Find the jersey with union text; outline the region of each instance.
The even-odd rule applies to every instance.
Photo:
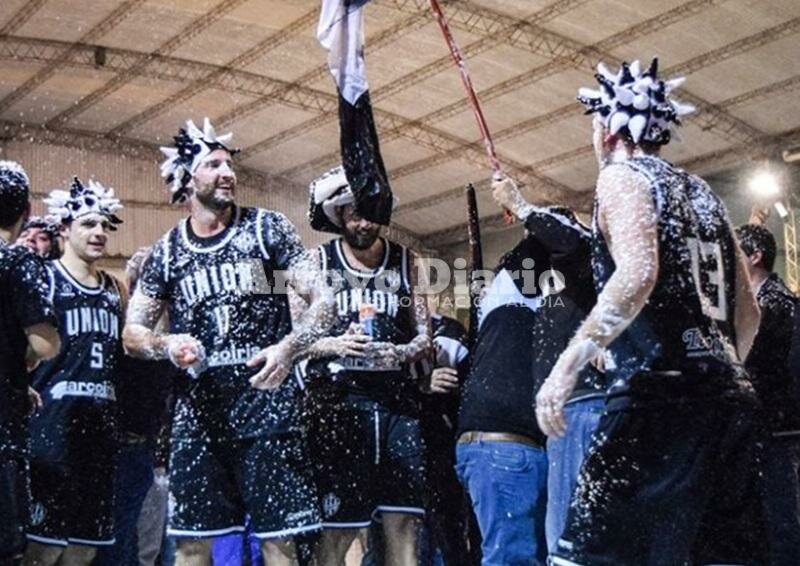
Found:
[[[60,261],[56,260],[47,264],[51,280],[52,299],[58,321],[61,349],[56,357],[39,365],[32,375],[32,386],[42,395],[43,407],[30,421],[33,458],[55,462],[84,459],[97,451],[114,450],[116,429],[116,396],[115,383],[117,363],[121,356],[122,307],[120,290],[116,280],[105,272],[99,271],[100,283],[97,287],[87,287],[78,282]]]
[[[734,323],[737,256],[734,237],[725,206],[702,179],[689,174],[658,157],[646,156],[625,161],[623,165],[648,179],[657,217],[659,269],[657,282],[645,306],[624,333],[610,345],[611,365],[607,359],[606,370],[612,384],[611,393],[627,391],[631,377],[641,371],[656,372],[664,378],[652,381],[666,397],[687,394],[686,388],[669,388],[669,375],[675,375],[673,381],[713,391],[738,387],[746,375],[735,348],[736,339]],[[614,272],[615,265],[606,241],[598,227],[596,206],[592,260],[598,294]]]
[[[191,438],[206,434],[217,440],[245,438],[294,430],[299,426],[299,415],[296,409],[297,386],[295,380],[287,379],[276,392],[260,391],[251,387],[248,379],[261,368],[248,368],[245,363],[262,349],[278,342],[291,331],[290,309],[282,275],[306,255],[295,228],[283,214],[263,209],[234,207],[230,224],[220,233],[209,238],[201,238],[193,233],[189,219],[184,219],[157,243],[144,267],[139,285],[143,295],[168,303],[170,332],[190,334],[202,343],[206,357],[201,367],[189,374],[190,379],[179,379],[173,433],[175,438]]]
[[[407,248],[383,238],[384,254],[381,264],[375,270],[363,271],[355,268],[347,261],[342,245],[342,238],[337,238],[319,247],[320,258],[326,277],[335,288],[336,312],[337,316],[330,332],[330,336],[338,336],[346,332],[352,323],[358,323],[362,304],[368,304],[374,306],[374,317],[370,323],[373,341],[400,344],[409,343],[416,334],[411,284],[409,278],[409,261]],[[357,396],[391,404],[405,401],[408,385],[412,383],[409,368],[402,367],[385,370],[374,370],[366,358],[337,357],[310,361],[308,371],[330,377],[343,389]]]

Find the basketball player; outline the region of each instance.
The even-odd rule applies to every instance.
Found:
[[[209,563],[212,537],[244,531],[246,514],[250,516],[253,532],[262,542],[262,553],[269,564],[288,564],[296,558],[292,536],[321,528],[317,501],[302,441],[295,380],[285,380],[295,355],[328,329],[333,309],[315,265],[308,263],[295,228],[281,212],[235,205],[237,182],[227,135],[218,137],[207,119],[201,131],[190,120],[175,138],[175,147],[161,148],[168,158],[161,168],[172,188],[174,202],[185,202],[191,214],[159,240],[145,266],[133,297],[125,334],[125,347],[134,356],[152,359],[168,359],[187,372],[178,382],[170,461],[170,492],[175,503],[167,533],[178,538],[177,563],[182,566]],[[311,303],[304,317],[293,327],[284,285],[287,280]],[[170,334],[155,333],[154,327],[165,308],[169,311]]]
[[[358,212],[342,166],[336,168],[311,184],[311,218],[325,217],[323,229],[342,234],[318,248],[317,255],[327,278],[335,281],[337,317],[328,337],[320,339],[309,351],[308,375],[317,381],[315,416],[310,423],[310,441],[319,471],[317,483],[323,503],[324,529],[318,549],[319,564],[340,564],[359,529],[369,526],[373,520],[380,520],[386,537],[386,564],[407,565],[417,564],[417,534],[424,509],[423,447],[420,433],[417,384],[411,376],[409,365],[426,355],[430,346],[427,309],[424,298],[415,296],[416,275],[411,254],[406,248],[380,236],[380,225],[369,221]]]
[[[60,346],[55,317],[49,297],[49,280],[41,261],[27,248],[9,245],[17,236],[29,212],[29,181],[24,169],[16,162],[0,161],[0,564],[16,564],[25,547],[25,529],[28,523],[29,513],[28,437],[25,418],[31,407],[28,396],[28,375],[26,367],[26,350],[29,365],[56,355]]]
[[[677,168],[658,156],[659,148],[670,141],[670,126],[694,109],[675,101],[670,94],[683,80],[661,81],[656,60],[643,72],[638,62],[623,65],[615,75],[601,64],[596,75],[602,90],[581,89],[579,100],[595,113],[594,140],[601,168],[597,186],[592,260],[599,292],[597,303],[561,356],[537,395],[536,415],[541,427],[551,437],[565,433],[564,405],[576,383],[578,371],[606,347],[612,362],[605,367],[611,385],[594,443],[584,461],[564,531],[550,560],[556,565],[592,564],[637,565],[718,564],[760,564],[763,536],[759,513],[757,442],[761,435],[754,392],[741,363],[747,356],[758,327],[759,313],[725,207],[704,181]]]
[[[113,500],[116,442],[116,409],[115,370],[121,351],[121,335],[125,296],[123,289],[115,279],[97,267],[97,263],[104,255],[109,235],[120,222],[115,213],[121,206],[112,191],[91,180],[86,186],[76,177],[68,191],[56,190],[45,200],[52,213],[61,219],[61,233],[65,241],[64,257],[48,264],[53,301],[58,319],[62,347],[57,357],[39,366],[32,376],[33,386],[43,398],[43,407],[31,420],[32,453],[31,472],[32,509],[25,564],[48,566],[54,564],[89,565],[98,547],[114,544]]]

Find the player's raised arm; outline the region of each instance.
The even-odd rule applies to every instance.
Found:
[[[737,352],[741,361],[746,360],[752,346],[760,324],[760,311],[756,297],[750,285],[745,264],[746,258],[737,240],[735,244],[736,248],[735,303],[734,324],[736,332]]]

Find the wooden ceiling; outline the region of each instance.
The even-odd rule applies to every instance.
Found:
[[[134,146],[168,141],[184,119],[209,116],[220,131],[234,131],[242,165],[300,188],[339,160],[335,89],[325,66],[326,56],[314,38],[319,0],[2,0],[0,10],[0,121],[69,135],[92,136]],[[684,143],[671,143],[665,157],[701,171],[714,172],[769,155],[800,140],[798,96],[800,85],[800,1],[788,0],[450,0],[444,8],[465,55],[506,171],[525,183],[529,198],[587,210],[596,169],[590,149],[590,123],[574,99],[578,86],[591,85],[594,65],[659,55],[664,75],[685,75],[689,78],[680,98],[699,107],[683,128]],[[485,186],[489,172],[473,119],[458,78],[426,0],[374,0],[366,6],[367,71],[384,157],[400,204],[394,222],[433,248],[463,240],[462,186],[469,181]],[[486,190],[480,192],[487,229],[501,226]]]

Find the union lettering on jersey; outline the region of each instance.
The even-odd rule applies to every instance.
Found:
[[[190,434],[203,428],[197,421],[213,422],[212,435],[227,438],[249,437],[270,430],[296,426],[294,403],[297,386],[295,380],[288,380],[274,393],[253,390],[248,380],[259,368],[248,368],[245,363],[262,349],[278,342],[291,331],[291,321],[283,274],[304,257],[305,253],[293,225],[280,213],[263,209],[235,207],[230,224],[219,235],[203,239],[193,233],[189,219],[183,220],[157,243],[143,269],[139,287],[146,296],[165,302],[169,310],[170,332],[190,334],[201,342],[206,352],[205,360],[179,395],[176,411],[177,434]]]
[[[116,426],[116,367],[121,355],[122,306],[120,289],[115,279],[104,272],[99,272],[100,284],[96,287],[87,287],[76,281],[63,264],[57,260],[48,264],[53,304],[58,319],[61,350],[56,357],[39,365],[32,376],[32,386],[43,396],[44,408],[33,417],[31,423],[32,444],[35,456],[62,457],[75,452],[83,452],[92,448],[103,449],[113,442]]]
[[[413,297],[409,276],[409,262],[408,249],[384,238],[384,255],[380,264],[375,270],[363,271],[351,266],[344,253],[341,239],[334,239],[319,247],[320,260],[327,279],[334,281],[337,318],[330,332],[333,337],[342,334],[354,323],[359,323],[359,315],[362,305],[367,304],[373,307],[374,317],[371,322],[371,335],[374,341],[402,344],[409,342],[416,333],[412,303]],[[399,372],[402,368],[376,367],[364,358],[340,357],[335,359],[310,362],[313,368],[335,378],[339,373],[356,372]]]

